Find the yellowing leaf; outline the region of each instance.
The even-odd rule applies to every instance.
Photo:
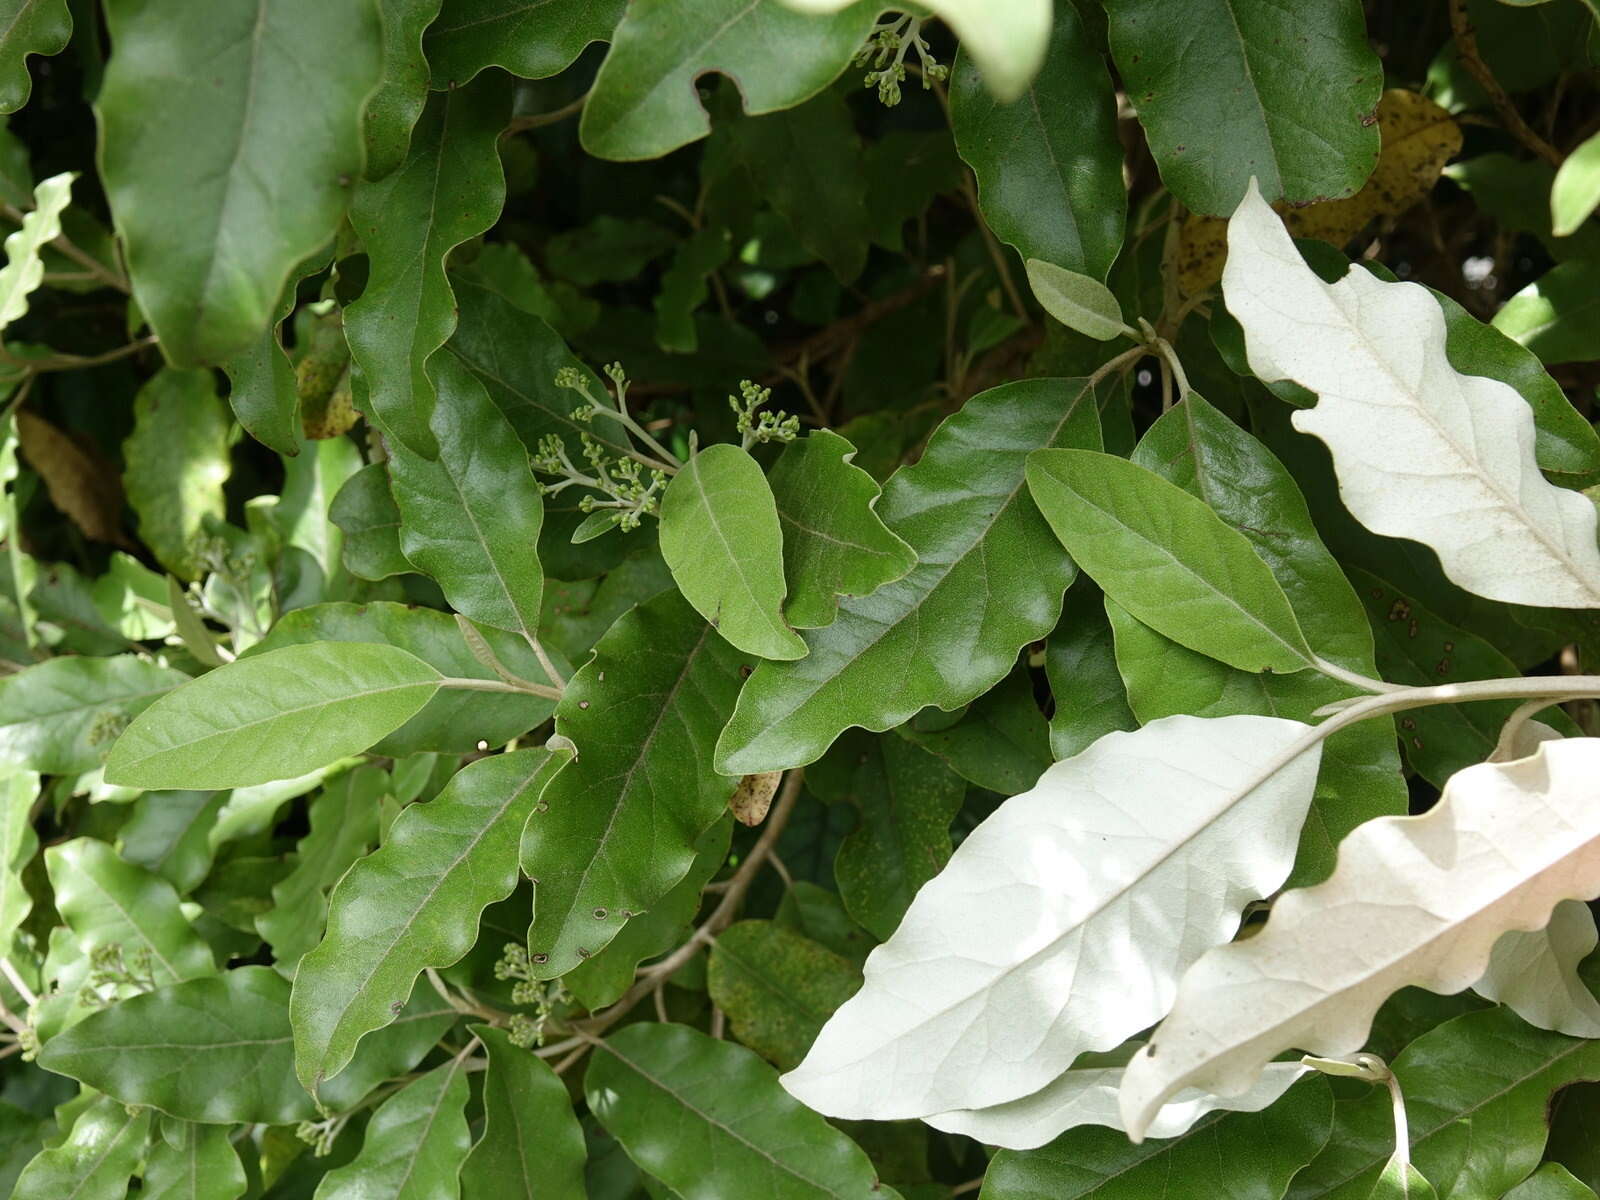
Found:
[[[1377,110],[1383,145],[1377,167],[1363,188],[1353,196],[1299,207],[1274,205],[1295,237],[1317,238],[1342,247],[1375,218],[1399,216],[1429,193],[1447,162],[1461,149],[1461,129],[1447,111],[1423,95],[1401,89],[1386,90]],[[1226,252],[1226,220],[1216,217],[1192,213],[1182,225],[1179,250],[1179,283],[1184,293],[1193,295],[1213,286],[1221,278]]]
[[[1380,818],[1360,827],[1342,842],[1334,875],[1316,887],[1287,893],[1275,906],[1265,929],[1253,937],[1210,950],[1183,976],[1171,1013],[1125,1072],[1120,1102],[1131,1136],[1141,1137],[1167,1097],[1192,1086],[1226,1095],[1247,1089],[1268,1062],[1290,1046],[1325,1057],[1345,1057],[1361,1048],[1379,1005],[1402,987],[1414,985],[1450,995],[1480,979],[1503,932],[1544,927],[1559,901],[1600,896],[1600,809],[1593,797],[1600,770],[1600,738],[1573,738],[1543,743],[1534,755],[1513,762],[1477,764],[1453,775],[1437,805],[1424,816]]]
[[[53,505],[70,518],[89,539],[126,547],[131,545],[121,531],[122,489],[118,473],[98,455],[84,449],[71,437],[47,421],[25,410],[17,414],[16,422],[22,455],[44,481]]]

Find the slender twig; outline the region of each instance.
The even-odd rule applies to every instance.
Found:
[[[590,94],[586,92],[574,100],[555,110],[512,118],[506,129],[506,133],[516,133],[558,123],[581,112]]]
[[[1467,0],[1449,0],[1450,21],[1461,63],[1489,97],[1506,129],[1528,149],[1552,165],[1559,166],[1562,161],[1561,153],[1542,137],[1529,125],[1516,108],[1509,95],[1482,58],[1478,46],[1475,27],[1467,8]]]
[[[453,677],[442,677],[439,682],[441,687],[459,690],[470,690],[492,692],[531,694],[554,700],[561,699],[562,692],[555,688],[528,682],[512,683],[505,680]]]
[[[25,1004],[31,1006],[37,1002],[38,997],[22,978],[8,958],[0,956],[0,971],[11,984]]]

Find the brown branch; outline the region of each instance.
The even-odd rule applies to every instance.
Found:
[[[1507,92],[1481,57],[1476,37],[1475,27],[1467,10],[1466,0],[1449,0],[1450,21],[1462,64],[1489,97],[1507,130],[1528,149],[1552,165],[1560,166],[1562,155],[1529,125],[1516,108]]]

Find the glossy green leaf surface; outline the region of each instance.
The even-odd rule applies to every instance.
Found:
[[[1596,1194],[1590,1187],[1576,1179],[1567,1169],[1556,1163],[1546,1163],[1520,1184],[1507,1193],[1506,1200],[1590,1200]]]
[[[471,1145],[465,1110],[469,1094],[468,1080],[459,1056],[406,1085],[379,1106],[365,1130],[360,1153],[346,1165],[329,1172],[316,1189],[316,1200],[364,1200],[375,1195],[401,1200],[431,1200],[459,1195],[459,1175]]]
[[[1281,1200],[1292,1178],[1327,1143],[1334,1104],[1326,1081],[1312,1077],[1295,1085],[1282,1100],[1260,1113],[1230,1113],[1203,1120],[1181,1136],[1133,1145],[1123,1132],[1087,1126],[1072,1130],[1045,1146],[1031,1151],[1002,1150],[991,1163],[979,1200],[1145,1200],[1153,1196],[1182,1194],[1169,1190],[1177,1179],[1196,1196],[1225,1195],[1238,1200]]]
[[[40,1060],[45,1068],[76,1078],[126,1104],[146,1106],[184,1120],[223,1125],[235,1122],[281,1124],[314,1118],[316,1106],[293,1075],[293,1048],[288,1018],[290,983],[269,967],[245,966],[214,976],[194,979],[131,998],[95,1014],[48,1041]]]
[[[1380,134],[1372,117],[1382,90],[1382,70],[1368,43],[1360,5],[1351,0],[1334,0],[1286,8],[1267,0],[1207,0],[1197,5],[1168,0],[1108,0],[1111,51],[1167,186],[1194,212],[1227,215],[1241,199],[1250,176],[1257,177],[1265,199],[1303,202],[1352,195],[1377,164]]]
[[[1049,720],[1050,750],[1056,760],[1071,758],[1108,732],[1130,731],[1138,727],[1118,668],[1112,631],[1105,617],[1102,596],[1090,580],[1082,580],[1069,589],[1064,603],[1062,621],[1046,643],[1045,669],[1055,707]]]
[[[48,847],[43,856],[59,911],[86,954],[101,946],[118,945],[126,962],[142,951],[149,954],[151,975],[159,983],[179,982],[210,975],[216,970],[212,952],[180,911],[178,895],[166,881],[121,859],[106,842],[82,837]]]
[[[490,1064],[484,1078],[485,1129],[460,1172],[463,1196],[492,1196],[507,1200],[587,1200],[583,1183],[584,1139],[565,1087],[544,1060],[513,1044],[503,1030],[481,1025],[472,1030],[483,1043]]]
[[[1595,1078],[1600,1069],[1595,1044],[1532,1028],[1503,1007],[1471,1013],[1440,1025],[1416,1039],[1391,1065],[1405,1090],[1413,1160],[1444,1200],[1497,1200],[1528,1175],[1540,1159],[1546,1135],[1547,1107],[1554,1090],[1576,1080]],[[1327,1146],[1294,1181],[1286,1200],[1366,1200],[1393,1148],[1391,1105],[1386,1090],[1375,1090],[1337,1102],[1333,1132]]]
[[[362,468],[348,479],[335,496],[329,511],[329,517],[343,533],[342,560],[345,569],[360,578],[374,581],[409,572],[414,568],[402,551],[400,541],[401,516],[391,493],[388,471],[383,464],[373,463]]]
[[[716,737],[732,710],[745,660],[671,590],[631,610],[600,640],[590,661],[570,679],[556,713],[556,730],[577,748],[577,758],[550,785],[522,835],[521,868],[535,883],[534,916],[527,939],[537,978],[555,978],[601,950],[632,916],[648,909],[682,879],[694,862],[697,839],[724,811],[737,780],[715,773],[711,760]]]
[[[121,1200],[127,1194],[129,1180],[138,1168],[151,1122],[151,1114],[146,1110],[131,1112],[110,1098],[100,1097],[81,1112],[64,1142],[37,1155],[21,1174],[12,1193],[13,1200]]]
[[[1493,326],[1537,355],[1544,363],[1553,364],[1587,360],[1600,334],[1600,305],[1591,290],[1592,268],[1587,262],[1576,261],[1558,265],[1509,299],[1494,317]]]
[[[646,911],[631,918],[601,952],[564,975],[561,982],[586,1007],[594,1011],[619,999],[635,980],[635,970],[643,961],[673,949],[685,940],[688,928],[702,905],[702,890],[728,859],[732,817],[715,822],[696,843],[694,861],[686,875]]]
[[[649,0],[631,6],[613,33],[611,49],[598,75],[580,126],[583,148],[601,158],[632,160],[657,157],[706,135],[711,125],[693,85],[706,72],[725,73],[737,82],[746,112],[756,116],[797,105],[831,83],[861,47],[873,25],[876,8],[859,2],[838,13],[819,17],[798,13],[778,0]]]
[[[120,655],[107,658],[61,657],[37,665],[0,680],[0,757],[13,766],[50,774],[66,774],[92,769],[104,762],[116,738],[130,720],[160,697],[189,682],[189,676],[131,655]]]
[[[276,624],[271,633],[245,656],[247,660],[267,651],[318,642],[379,643],[409,652],[442,674],[458,678],[490,680],[497,676],[473,656],[453,618],[439,611],[389,602],[359,605],[346,603],[320,604],[289,613]],[[411,717],[372,746],[374,753],[396,757],[419,752],[466,753],[475,750],[480,740],[496,747],[539,724],[551,714],[553,702],[527,693],[500,693],[440,688]],[[479,631],[503,665],[526,679],[543,680],[542,667],[523,638],[488,627]]]
[[[860,987],[860,970],[830,949],[771,921],[753,920],[739,922],[718,934],[707,967],[707,989],[713,1001],[726,1013],[736,1038],[784,1071],[797,1067],[826,1019]]]
[[[781,525],[784,571],[790,593],[783,612],[791,626],[813,629],[833,622],[839,597],[862,597],[907,574],[916,563],[915,551],[885,525],[875,509],[881,489],[868,473],[853,464],[855,446],[829,430],[819,430],[787,446],[768,477]]]
[[[72,20],[67,0],[9,0],[0,10],[0,26],[5,32],[0,37],[0,113],[10,113],[22,108],[29,98],[31,86],[27,60],[30,55],[55,55],[66,47],[72,31]]]
[[[499,66],[519,78],[538,79],[557,74],[571,64],[588,44],[608,39],[626,7],[623,0],[453,0],[445,0],[438,17],[428,29],[424,45],[436,87],[461,86],[487,66]]]
[[[226,1129],[213,1126],[166,1121],[157,1123],[143,1177],[140,1195],[155,1200],[232,1200],[244,1194],[248,1184],[244,1170]]]
[[[969,54],[958,55],[950,85],[951,122],[958,151],[977,176],[978,193],[985,219],[997,237],[1015,247],[1023,259],[1038,259],[1103,279],[1121,247],[1126,203],[1123,179],[1123,148],[1117,137],[1115,95],[1105,63],[1072,3],[1056,4],[1055,22],[1044,64],[1022,97],[1008,104],[998,102],[986,88]],[[1061,113],[1074,114],[1070,123],[1058,119]]]
[[[224,511],[223,484],[229,472],[229,413],[216,394],[211,371],[168,369],[156,375],[135,397],[133,431],[123,444],[129,502],[138,518],[140,536],[169,571],[185,581],[199,577],[203,568],[202,526],[206,517],[220,518]]]
[[[333,235],[350,200],[349,184],[363,169],[361,107],[379,78],[381,35],[376,5],[296,0],[264,7],[253,0],[219,0],[196,22],[184,0],[118,1],[105,13],[113,51],[97,102],[101,133],[100,163],[118,232],[122,237],[136,297],[172,363],[182,366],[218,363],[245,349],[270,323],[291,270]]]
[[[296,1035],[296,1073],[309,1090],[336,1074],[349,1062],[361,1037],[394,1019],[424,968],[449,966],[467,952],[477,937],[477,913],[510,894],[517,880],[517,850],[524,823],[565,758],[542,750],[526,750],[482,760],[461,771],[435,800],[403,809],[378,851],[357,863],[342,879],[330,898],[327,934],[301,961],[295,980],[290,1012]]]
[[[898,734],[929,752],[962,779],[1001,795],[1014,795],[1029,790],[1053,761],[1048,724],[1035,699],[1032,679],[1026,669],[1018,669],[970,706],[965,715],[951,726],[943,714],[936,715],[939,728],[923,728],[916,718],[899,728]]]
[[[1097,446],[1100,440],[1094,400],[1082,380],[1032,380],[1004,385],[976,396],[936,431],[920,461],[889,479],[878,511],[885,524],[917,552],[919,563],[909,574],[864,598],[844,600],[834,623],[804,635],[810,653],[795,663],[763,663],[746,684],[733,718],[718,743],[717,767],[731,773],[751,773],[814,762],[847,727],[888,730],[930,704],[949,710],[969,701],[1005,677],[1020,647],[1053,629],[1064,593],[1077,570],[1026,493],[1023,468],[1029,452],[1052,445]]]
[[[1577,230],[1600,204],[1600,135],[1592,135],[1572,151],[1558,169],[1551,189],[1552,233],[1558,237],[1568,236]]]
[[[1244,535],[1226,525],[1206,503],[1140,466],[1108,454],[1054,449],[1031,455],[1027,470],[1030,492],[1070,554],[1108,595],[1147,624],[1189,648],[1245,671],[1293,672],[1307,667],[1311,653],[1284,591]]]
[[[290,646],[237,661],[199,678],[146,710],[118,739],[107,764],[107,776],[128,786],[152,788],[237,788],[294,777],[363,750],[411,719],[440,687],[440,674],[417,657],[390,645],[328,642]]]
[[[784,619],[781,608],[786,592],[781,527],[771,487],[757,462],[745,451],[728,443],[704,448],[687,461],[667,486],[661,501],[660,549],[681,592],[718,633],[737,649],[767,659],[796,659],[807,653],[805,644]]]
[[[1361,602],[1341,567],[1321,542],[1302,493],[1286,468],[1259,442],[1193,392],[1146,431],[1132,459],[1200,498],[1246,539],[1283,589],[1312,648],[1324,659],[1369,677],[1377,675],[1371,632],[1361,617]],[[1134,709],[1144,721],[1181,711],[1212,716],[1253,713],[1310,720],[1315,709],[1351,694],[1349,687],[1311,671],[1288,676],[1241,674],[1181,649],[1122,616],[1114,619],[1117,659],[1124,672]],[[1371,817],[1406,811],[1408,796],[1393,747],[1393,725],[1378,718],[1341,731],[1326,742],[1315,797],[1303,835],[1294,881],[1309,882],[1330,870],[1336,845],[1353,828]]]
[[[405,161],[412,130],[426,103],[430,78],[429,63],[423,54],[423,33],[441,11],[441,0],[378,0],[383,42],[382,75],[376,91],[367,100],[363,116],[366,147],[366,175],[377,180],[398,168]]]
[[[444,355],[429,370],[438,393],[430,424],[441,451],[437,460],[428,460],[398,445],[388,465],[393,496],[401,516],[399,543],[408,561],[438,581],[453,607],[468,618],[515,632],[533,633],[537,629],[544,581],[535,546],[543,518],[543,499],[528,463],[528,454],[477,379],[454,356]]]
[[[295,368],[281,344],[280,326],[293,312],[301,280],[325,266],[333,246],[331,242],[298,264],[290,273],[284,292],[267,325],[242,349],[220,364],[229,380],[228,403],[238,421],[250,435],[278,452],[289,455],[298,454],[303,434]]]
[[[833,870],[847,912],[881,941],[891,936],[918,889],[942,868],[951,854],[950,825],[965,798],[966,784],[932,754],[899,738],[852,732],[838,741],[808,775],[808,788],[830,803],[847,803],[858,810],[857,824],[839,846]]]
[[[368,282],[362,297],[347,309],[345,329],[352,356],[362,375],[356,382],[358,403],[365,396],[370,415],[406,448],[431,460],[440,450],[429,424],[435,392],[425,364],[456,327],[456,308],[443,260],[454,247],[484,231],[498,217],[504,198],[504,180],[495,143],[510,113],[505,79],[488,77],[470,87],[432,95],[416,124],[404,162],[385,178],[358,184],[351,198],[351,223],[362,238],[369,260]]]
[[[585,1092],[594,1114],[641,1168],[676,1192],[715,1195],[765,1195],[777,1200],[811,1200],[825,1197],[855,1200],[886,1200],[895,1194],[879,1183],[866,1154],[830,1125],[782,1091],[775,1071],[748,1050],[675,1024],[638,1025],[618,1032],[595,1050],[585,1078]]]

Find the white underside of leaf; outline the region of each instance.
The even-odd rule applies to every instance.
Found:
[[[922,0],[922,6],[949,24],[963,47],[976,60],[987,86],[1003,102],[1015,100],[1027,89],[1043,62],[1048,47],[1053,17],[1052,0]],[[833,13],[848,7],[856,0],[782,0],[791,8],[810,13]]]
[[[1585,903],[1570,899],[1557,905],[1546,928],[1539,930],[1506,932],[1495,944],[1485,973],[1472,987],[1485,998],[1506,1005],[1531,1024],[1575,1037],[1600,1039],[1600,1005],[1577,973],[1577,966],[1600,942],[1593,917]]]
[[[1078,756],[1050,767],[1033,790],[1008,800],[962,843],[943,872],[921,888],[896,933],[866,961],[864,986],[827,1023],[803,1063],[782,1079],[791,1094],[824,1115],[892,1120],[990,1106],[1028,1096],[1050,1083],[1085,1052],[1114,1048],[1165,1013],[1181,972],[1207,949],[1233,937],[1243,905],[1276,890],[1287,876],[1316,780],[1319,747],[1288,753],[1308,727],[1298,722],[1254,715],[1205,719],[1173,715],[1131,733],[1110,733]]]
[[[1451,995],[1482,977],[1502,932],[1543,928],[1559,901],[1600,896],[1600,738],[1571,738],[1545,743],[1527,759],[1471,766],[1451,777],[1437,806],[1421,817],[1378,818],[1359,827],[1341,843],[1335,873],[1315,888],[1289,892],[1277,902],[1265,929],[1250,939],[1210,950],[1183,978],[1171,1014],[1127,1069],[1120,1101],[1129,1132],[1138,1137],[1167,1098],[1190,1086],[1228,1095],[1250,1087],[1264,1064],[1289,1047],[1328,1057],[1345,1057],[1362,1047],[1377,1009],[1388,996],[1408,984]]]
[[[1280,219],[1263,201],[1253,183],[1229,224],[1223,288],[1228,308],[1244,329],[1251,371],[1267,382],[1289,379],[1319,394],[1317,406],[1293,414],[1294,427],[1325,442],[1332,455],[1341,496],[1355,518],[1376,533],[1420,541],[1437,551],[1444,573],[1459,586],[1490,599],[1549,607],[1600,608],[1600,556],[1595,505],[1581,494],[1550,485],[1539,472],[1534,453],[1535,426],[1530,405],[1505,382],[1457,373],[1446,358],[1444,314],[1428,291],[1418,284],[1385,282],[1358,268],[1333,285],[1324,284],[1302,261]]]
[[[991,1145],[1018,1150],[1034,1149],[1051,1141],[1068,1130],[1085,1125],[1105,1126],[1120,1131],[1124,1128],[1116,1099],[1124,1070],[1122,1066],[1103,1066],[1069,1070],[1034,1095],[989,1108],[954,1111],[925,1118],[928,1124],[944,1132],[962,1134]],[[1159,1111],[1147,1134],[1151,1138],[1172,1138],[1184,1133],[1205,1114],[1217,1110],[1258,1112],[1272,1104],[1309,1069],[1298,1063],[1270,1063],[1256,1085],[1240,1097],[1218,1097],[1192,1089],[1174,1097]]]

